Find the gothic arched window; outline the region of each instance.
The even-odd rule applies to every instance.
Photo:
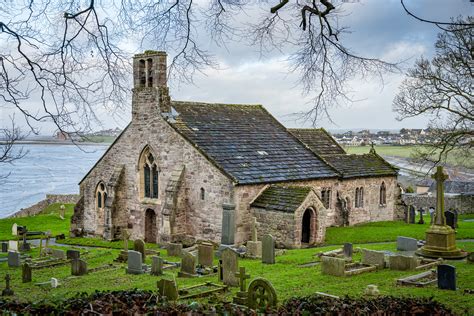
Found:
[[[363,187],[359,187],[361,188],[356,188],[355,195],[354,204],[356,208],[361,207],[363,207],[364,203],[363,202]]]
[[[146,198],[150,198],[157,199],[159,190],[159,169],[156,163],[156,161],[153,155],[147,147],[143,152],[140,160],[141,168],[140,172],[141,174],[142,197]]]
[[[380,187],[380,205],[386,205],[386,187],[384,182],[383,181]]]
[[[99,182],[99,184],[97,185],[95,197],[97,210],[102,210],[105,208],[105,204],[107,197],[107,193],[105,184],[103,182]]]

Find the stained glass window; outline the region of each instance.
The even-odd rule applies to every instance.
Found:
[[[147,163],[144,167],[144,183],[145,193],[145,197],[151,197],[150,179],[150,168]]]
[[[158,198],[158,171],[156,165],[154,165],[152,169],[153,171],[153,188],[152,197],[154,198]]]

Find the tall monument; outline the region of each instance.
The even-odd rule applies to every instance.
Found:
[[[434,258],[457,259],[461,259],[466,257],[467,253],[461,251],[460,249],[456,248],[455,235],[455,231],[450,226],[446,225],[446,219],[444,213],[444,182],[449,176],[443,172],[443,167],[438,165],[436,173],[431,177],[436,180],[437,188],[437,204],[433,223],[430,228],[426,232],[426,245],[417,251],[417,254],[426,257]]]

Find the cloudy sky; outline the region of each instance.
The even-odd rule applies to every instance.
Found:
[[[195,86],[187,85],[171,89],[173,99],[213,102],[246,103],[261,103],[275,116],[288,127],[309,126],[310,122],[303,122],[291,114],[307,110],[311,106],[310,99],[302,95],[301,87],[295,86],[297,75],[288,73],[287,55],[281,54],[274,54],[260,58],[256,48],[234,43],[228,51],[220,50],[218,56],[222,70],[209,70],[205,76],[196,76]],[[434,43],[439,29],[432,25],[418,21],[408,16],[404,11],[399,0],[349,0],[341,5],[344,15],[339,24],[349,26],[352,33],[345,36],[343,43],[360,55],[371,57],[378,57],[390,61],[406,60],[402,65],[406,68],[411,66],[415,60],[421,56],[430,57],[434,52]],[[349,106],[345,106],[333,109],[331,113],[334,124],[324,120],[319,125],[331,129],[355,129],[359,128],[382,129],[398,129],[404,127],[418,128],[426,126],[427,118],[410,119],[400,122],[396,120],[396,115],[392,110],[392,101],[403,78],[403,74],[385,76],[383,85],[375,80],[364,82],[351,82],[354,99],[361,100]],[[473,4],[468,0],[453,0],[449,1],[435,0],[405,1],[412,12],[423,18],[441,21],[447,21],[453,17],[473,11]]]
[[[288,127],[309,127],[311,123],[302,121],[295,113],[304,112],[311,108],[311,97],[302,95],[302,88],[297,85],[298,75],[289,71],[288,57],[291,52],[284,49],[280,52],[274,51],[262,56],[257,48],[244,42],[229,42],[226,47],[217,47],[204,37],[203,47],[213,53],[219,64],[219,69],[206,69],[203,74],[197,74],[194,78],[194,85],[175,82],[170,83],[171,97],[176,100],[187,100],[224,103],[243,103],[262,104],[279,120]],[[434,54],[434,45],[439,29],[434,25],[418,21],[406,14],[398,0],[345,0],[338,8],[341,12],[338,24],[349,27],[351,33],[343,36],[343,44],[357,54],[366,57],[380,58],[390,62],[405,61],[401,65],[406,70],[419,56],[430,57]],[[383,84],[377,80],[369,80],[363,81],[356,79],[350,83],[351,98],[359,101],[352,104],[333,108],[330,114],[334,123],[322,121],[317,125],[330,129],[378,129],[421,128],[426,126],[428,118],[416,118],[400,122],[396,120],[396,115],[392,110],[392,101],[404,76],[400,73],[385,76]],[[469,0],[406,0],[407,7],[415,14],[426,19],[441,21],[449,21],[450,17],[472,14],[474,6]],[[123,114],[112,117],[107,111],[98,111],[97,115],[104,125],[96,128],[124,127],[130,120],[131,104],[128,104]],[[46,123],[41,126],[41,134],[52,134],[56,128]],[[8,120],[9,111],[2,110],[0,120],[3,126]],[[236,19],[249,19],[249,15],[243,14]]]

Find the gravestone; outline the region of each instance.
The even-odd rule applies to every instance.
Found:
[[[423,217],[423,215],[425,211],[423,208],[420,208],[418,211],[420,215],[420,220],[419,218],[418,224],[423,224],[425,223]]]
[[[76,250],[70,250],[70,249],[66,251],[66,258],[69,259],[73,260],[74,259],[80,259],[80,251]]]
[[[1,242],[1,252],[3,253],[7,253],[8,251],[8,243],[6,242]]]
[[[414,270],[418,265],[418,259],[415,257],[411,256],[397,255],[392,255],[394,256],[389,256],[389,265],[391,270],[405,271],[410,270]]]
[[[23,283],[27,283],[32,281],[32,269],[29,264],[25,262],[22,266],[22,281]]]
[[[54,258],[61,259],[66,259],[66,255],[64,251],[59,249],[52,249],[52,255]]]
[[[239,281],[235,274],[238,270],[238,255],[235,251],[230,248],[227,248],[222,251],[221,255],[222,265],[221,264],[222,272],[222,280],[225,285],[234,286],[239,286]]]
[[[353,252],[353,244],[351,243],[344,243],[343,247],[343,251],[344,257],[348,258],[352,258]]]
[[[458,228],[458,217],[459,213],[457,209],[453,209],[454,217],[454,228]]]
[[[11,267],[20,267],[21,263],[20,262],[20,253],[15,251],[9,251],[8,254],[8,266]]]
[[[157,282],[158,292],[161,296],[165,296],[168,300],[172,301],[176,301],[178,298],[178,291],[177,287],[176,282],[172,280],[162,279]]]
[[[167,246],[167,252],[168,256],[181,257],[183,248],[182,244],[176,243],[169,243]]]
[[[146,257],[145,254],[145,242],[142,240],[140,239],[138,239],[134,241],[134,251],[137,251],[141,253],[142,255],[142,262],[144,262]]]
[[[65,205],[63,204],[60,205],[59,217],[63,220],[65,219]]]
[[[276,292],[274,288],[271,283],[267,280],[262,278],[256,278],[249,284],[248,293],[247,306],[252,309],[256,310],[261,309],[276,307],[277,303],[277,297]]]
[[[254,258],[260,258],[262,255],[262,242],[258,241],[257,234],[257,222],[256,217],[252,217],[251,228],[251,240],[246,242],[247,251],[246,255],[249,257]]]
[[[246,305],[247,304],[248,294],[246,290],[246,280],[250,278],[250,275],[245,273],[245,267],[240,267],[239,272],[236,272],[236,277],[239,277],[240,291],[236,292],[237,296],[233,298],[233,302],[236,304],[242,305]]]
[[[71,274],[75,276],[81,276],[87,274],[87,264],[84,260],[77,258],[79,259],[73,259],[71,262]]]
[[[12,226],[12,235],[14,236],[18,236],[18,226],[15,222]]]
[[[444,213],[446,218],[446,225],[450,226],[453,229],[455,229],[455,213],[449,210]]]
[[[181,269],[178,273],[179,278],[180,277],[195,277],[197,276],[196,271],[196,257],[190,253],[186,252],[183,252],[181,263]]]
[[[161,257],[157,256],[152,256],[152,263],[151,274],[157,276],[159,276],[163,274],[162,267],[163,269],[163,260]]]
[[[225,203],[224,202],[223,206],[222,231],[221,244],[226,245],[230,245],[234,244],[235,228],[235,204]]]
[[[418,245],[418,243],[417,239],[407,237],[399,236],[397,238],[397,250],[400,251],[416,251],[418,248],[417,243]]]
[[[362,262],[363,264],[372,265],[376,265],[378,269],[383,269],[385,266],[385,256],[384,252],[380,251],[370,250],[366,249],[362,249]]]
[[[19,242],[16,240],[9,240],[8,243],[8,250],[14,251],[18,251],[19,249]]]
[[[202,243],[198,245],[198,263],[203,266],[208,267],[212,267],[213,265],[214,251],[214,247],[212,243]]]
[[[440,289],[452,290],[456,290],[456,269],[454,266],[443,264],[442,264],[437,267],[438,287]]]
[[[430,225],[433,225],[434,223],[435,208],[431,206],[430,208],[429,206],[430,221]]]
[[[274,264],[275,262],[275,242],[273,236],[269,234],[263,236],[262,241],[262,263],[270,264]]]
[[[322,256],[321,259],[321,273],[326,275],[343,276],[344,276],[345,269],[345,265],[346,263],[344,259],[340,258],[326,256]]]
[[[11,276],[8,274],[6,274],[5,277],[5,288],[2,292],[2,296],[10,296],[14,295],[14,293],[13,291],[10,287]]]
[[[128,263],[127,272],[129,274],[140,274],[144,273],[142,263],[142,256],[141,252],[129,250],[128,252],[127,265]]]
[[[413,205],[410,205],[409,208],[409,224],[414,224],[415,222],[416,213],[415,208]]]

